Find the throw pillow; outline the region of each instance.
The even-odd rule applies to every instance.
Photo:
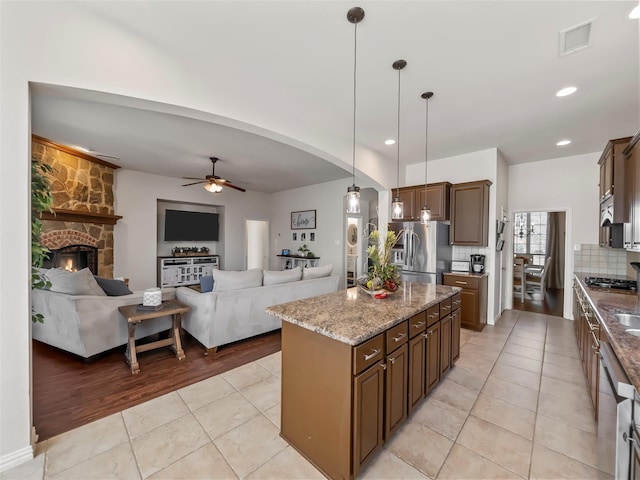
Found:
[[[236,290],[247,288],[262,286],[262,269],[252,269],[245,271],[233,271],[213,270],[214,287],[213,291],[218,292]]]
[[[328,264],[328,265],[316,267],[307,267],[303,269],[302,276],[302,280],[307,280],[311,279],[324,277],[329,276],[332,272],[332,264]]]
[[[106,296],[106,294],[98,284],[90,270],[86,268],[76,272],[69,272],[63,269],[55,268],[57,269],[50,269],[47,273],[47,277],[51,282],[51,291],[73,295],[83,295]]]
[[[214,283],[214,279],[212,275],[205,275],[200,278],[200,292],[203,293],[211,292],[213,289]]]
[[[122,280],[112,279],[96,276],[94,277],[98,284],[102,289],[107,296],[118,296],[127,295],[133,293]]]
[[[263,273],[263,285],[265,286],[300,281],[302,272],[299,266],[292,269],[285,270],[281,271],[271,271],[265,270]]]

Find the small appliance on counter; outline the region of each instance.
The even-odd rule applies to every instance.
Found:
[[[470,257],[470,264],[471,268],[469,271],[472,273],[484,273],[485,265],[485,255],[476,254],[472,254]]]

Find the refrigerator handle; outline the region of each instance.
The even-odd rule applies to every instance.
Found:
[[[409,253],[410,249],[408,233],[404,230],[403,235],[404,250],[403,253],[403,266],[405,270],[408,268],[409,264]]]
[[[409,249],[409,265],[408,265],[410,269],[413,269],[414,261],[414,240],[413,236],[408,233],[408,237]]]

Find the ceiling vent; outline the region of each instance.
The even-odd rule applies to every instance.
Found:
[[[593,23],[595,19],[593,19],[588,21],[564,30],[560,32],[560,48],[559,54],[561,57],[581,50],[590,46],[590,41]]]

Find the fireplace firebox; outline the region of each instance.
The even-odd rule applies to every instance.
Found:
[[[43,268],[60,268],[74,272],[88,267],[94,275],[98,275],[98,248],[85,245],[71,245],[55,250],[51,250],[48,257],[43,263]]]

